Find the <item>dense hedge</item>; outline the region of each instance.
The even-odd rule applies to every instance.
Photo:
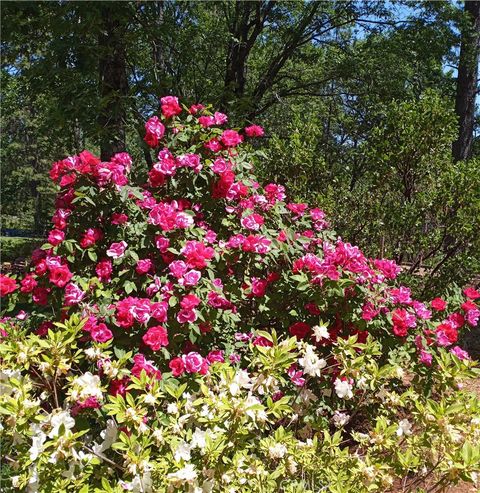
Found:
[[[43,239],[35,238],[5,237],[1,236],[0,240],[1,262],[11,262],[19,258],[26,258],[30,256],[34,249],[39,247],[43,243]]]

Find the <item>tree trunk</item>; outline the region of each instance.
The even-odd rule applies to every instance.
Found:
[[[465,13],[467,17],[467,23],[462,31],[462,36],[458,71],[455,110],[459,120],[459,131],[457,140],[453,143],[452,152],[455,161],[464,160],[471,157],[472,151],[474,123],[475,102],[477,91],[477,86],[478,70],[480,47],[480,1],[476,0],[474,1],[465,1]]]
[[[100,137],[101,157],[102,161],[108,161],[114,154],[125,150],[126,97],[128,93],[128,83],[126,70],[125,47],[125,23],[122,11],[122,5],[115,2],[103,2],[99,4],[100,20],[100,30],[98,38],[99,54],[100,104],[98,119],[100,130]]]
[[[221,104],[222,109],[226,109],[230,99],[239,100],[244,96],[247,76],[247,61],[254,44],[264,28],[266,21],[274,6],[274,2],[270,1],[259,1],[255,2],[241,1],[237,0],[234,5],[234,11],[232,17],[229,22],[229,28],[230,38],[227,52],[224,88]]]
[[[154,75],[156,86],[158,89],[160,95],[167,94],[169,88],[168,83],[165,79],[166,72],[164,55],[161,43],[161,33],[164,20],[165,5],[163,1],[155,1],[153,4],[154,18],[155,34],[152,43],[153,45],[152,52],[154,68]]]

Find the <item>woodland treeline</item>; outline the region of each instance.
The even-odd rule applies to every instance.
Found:
[[[480,271],[480,146],[478,130],[478,74],[480,31],[480,2],[325,1],[93,2],[2,2],[2,156],[2,226],[42,232],[47,229],[55,194],[47,174],[52,162],[87,148],[107,161],[113,153],[127,149],[135,159],[135,173],[145,174],[156,158],[143,141],[143,120],[159,109],[159,96],[173,94],[188,102],[210,103],[230,114],[232,127],[252,122],[265,126],[264,158],[255,170],[260,180],[274,179],[287,186],[292,199],[313,202],[325,209],[335,230],[345,239],[362,247],[368,255],[391,257],[408,266],[405,275],[413,274],[419,289],[442,288],[446,279],[463,284],[474,280]]]

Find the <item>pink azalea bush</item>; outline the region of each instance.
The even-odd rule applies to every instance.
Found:
[[[257,157],[250,140],[262,138],[265,130],[254,124],[241,129],[228,129],[228,116],[199,105],[184,108],[174,96],[161,98],[161,115],[151,117],[145,125],[145,142],[158,155],[145,183],[136,183],[129,154],[116,154],[107,164],[87,151],[54,163],[49,176],[60,186],[47,244],[33,254],[29,272],[22,277],[0,276],[0,294],[4,311],[2,337],[6,345],[22,338],[44,347],[71,330],[80,354],[76,367],[66,363],[43,381],[41,371],[51,371],[48,361],[34,365],[35,351],[26,350],[21,359],[28,378],[56,400],[43,410],[51,413],[49,424],[62,411],[63,428],[81,443],[81,422],[93,428],[110,414],[110,427],[122,432],[124,446],[138,431],[156,433],[163,423],[155,409],[135,415],[136,401],[143,392],[155,403],[154,389],[170,389],[171,399],[162,412],[176,416],[184,389],[196,393],[203,384],[214,388],[245,389],[254,406],[267,406],[271,411],[277,401],[291,406],[283,417],[281,405],[269,430],[288,429],[289,439],[312,439],[334,427],[344,429],[352,444],[362,447],[352,416],[367,418],[375,406],[374,392],[369,396],[367,377],[373,370],[357,360],[371,356],[376,369],[383,365],[391,388],[370,388],[382,393],[405,385],[407,374],[416,391],[428,398],[435,392],[451,392],[463,371],[470,376],[474,364],[457,343],[463,330],[476,330],[480,318],[479,293],[475,289],[453,290],[450,299],[415,300],[409,289],[394,282],[401,269],[391,260],[367,258],[358,248],[333,234],[321,209],[291,200],[282,184],[259,185],[251,171]],[[170,487],[198,487],[211,480],[205,491],[224,491],[229,481],[190,468],[191,444],[182,452],[172,452]],[[150,490],[134,482],[148,471],[148,483],[156,484],[147,466],[130,466],[123,462],[119,489]],[[289,445],[270,444],[267,449],[274,466],[284,457]],[[261,387],[245,376],[246,387],[234,380],[249,368],[265,379]],[[33,458],[16,483],[36,484]],[[107,467],[114,459],[101,451],[93,455]],[[295,411],[295,394],[313,414]],[[264,359],[288,346],[279,361]],[[411,429],[405,424],[393,430],[405,436]],[[127,401],[131,410],[126,418],[120,409]],[[178,382],[178,396],[167,382]],[[461,478],[472,480],[470,468]],[[77,332],[69,321],[77,319]],[[445,368],[457,365],[457,372]],[[266,384],[270,376],[276,384]]]

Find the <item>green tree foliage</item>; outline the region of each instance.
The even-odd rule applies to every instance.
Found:
[[[267,169],[260,170],[265,178],[276,177],[300,198],[316,200],[332,213],[338,233],[372,254],[392,255],[408,264],[412,274],[426,267],[430,276],[422,276],[421,286],[454,271],[458,282],[469,280],[478,269],[478,254],[468,224],[476,223],[476,162],[451,164],[451,144],[459,135],[454,111],[457,88],[456,77],[461,45],[474,38],[474,26],[462,6],[448,1],[406,2],[315,2],[262,0],[257,2],[223,1],[199,2],[156,1],[138,2],[107,2],[6,2],[2,10],[2,74],[4,93],[2,119],[2,207],[4,227],[22,227],[42,231],[47,225],[52,199],[46,175],[50,161],[88,148],[100,153],[106,144],[101,138],[115,126],[119,143],[125,144],[138,166],[151,166],[155,159],[142,140],[144,119],[158,109],[160,95],[176,94],[188,102],[214,103],[229,111],[234,125],[254,120],[269,129],[267,151],[273,156]],[[105,88],[105,62],[120,52],[127,79]],[[107,34],[114,24],[122,33],[115,38]],[[477,139],[473,138],[472,157],[479,153]],[[112,26],[105,23],[107,9],[112,12]],[[451,200],[455,207],[444,205]]]

